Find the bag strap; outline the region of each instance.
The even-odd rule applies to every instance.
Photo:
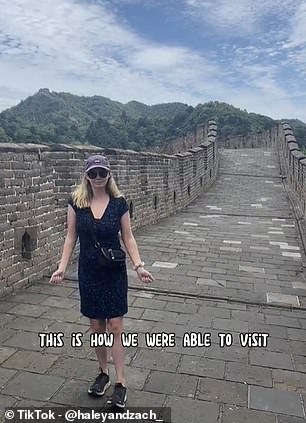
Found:
[[[90,233],[93,239],[95,246],[96,248],[97,244],[100,248],[100,245],[95,234],[94,227],[95,221],[94,223],[94,218],[92,214],[90,207],[89,210],[89,214],[91,222],[91,224],[89,226]]]

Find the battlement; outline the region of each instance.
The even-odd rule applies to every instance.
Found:
[[[15,291],[42,278],[55,270],[61,257],[66,227],[67,199],[74,188],[80,181],[83,174],[86,159],[90,154],[103,153],[109,158],[116,183],[128,201],[133,228],[149,225],[175,213],[190,203],[213,183],[217,175],[218,168],[217,137],[215,121],[209,121],[202,133],[202,138],[198,134],[195,146],[180,153],[167,154],[114,149],[101,149],[95,146],[54,144],[50,145],[24,144],[0,144],[0,202],[1,206],[0,221],[0,239],[2,255],[0,274],[0,295]]]
[[[173,139],[164,150],[173,153],[157,152],[137,152],[129,150],[111,149],[101,149],[95,146],[54,144],[48,145],[26,144],[0,144],[0,203],[1,207],[0,220],[0,238],[2,257],[0,271],[0,295],[15,291],[42,278],[55,270],[61,257],[66,228],[67,199],[74,188],[82,179],[86,158],[90,155],[97,153],[105,154],[109,159],[117,185],[128,201],[133,229],[150,225],[179,211],[195,200],[200,193],[208,189],[217,177],[219,160],[218,145],[224,148],[240,148],[273,147],[280,163],[284,186],[292,203],[298,221],[305,236],[306,207],[306,157],[300,150],[290,125],[283,123],[272,129],[247,137],[233,137],[223,141],[217,140],[217,129],[215,121],[209,121],[206,125],[202,125],[184,137]],[[76,247],[74,258],[79,251]]]

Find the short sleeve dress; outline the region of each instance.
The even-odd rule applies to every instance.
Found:
[[[80,307],[81,313],[88,318],[99,319],[107,319],[122,316],[128,312],[127,298],[128,284],[126,262],[124,262],[113,270],[104,270],[97,265],[98,261],[98,251],[95,247],[90,230],[89,225],[94,225],[94,229],[96,237],[102,247],[117,248],[121,246],[119,238],[119,232],[121,228],[121,216],[130,209],[124,197],[111,197],[103,215],[101,218],[94,218],[90,207],[86,208],[79,208],[74,205],[71,195],[68,202],[73,208],[76,213],[77,222],[76,227],[80,245],[80,251],[78,267],[78,274],[80,297],[81,302]]]

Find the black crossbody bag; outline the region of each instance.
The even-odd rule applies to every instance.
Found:
[[[95,235],[94,228],[94,219],[90,212],[92,223],[90,226],[90,231],[95,244],[94,244],[96,249],[97,248],[99,252],[99,258],[98,256],[99,264],[102,267],[111,267],[113,268],[123,264],[125,261],[126,257],[126,253],[120,248],[121,249],[106,248],[101,246],[97,239]]]

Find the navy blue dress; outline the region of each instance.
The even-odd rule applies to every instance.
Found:
[[[121,228],[120,220],[122,215],[130,209],[124,197],[115,198],[111,197],[103,216],[99,219],[94,218],[90,207],[86,208],[78,208],[73,203],[72,197],[70,197],[67,202],[72,206],[76,213],[77,221],[77,232],[79,239],[80,247],[80,251],[78,267],[78,276],[81,305],[80,309],[82,314],[88,318],[99,319],[107,319],[122,316],[128,312],[127,298],[128,284],[126,262],[124,262],[113,270],[105,270],[97,265],[98,261],[98,250],[95,248],[89,227],[89,225],[94,225],[94,230],[98,241],[102,247],[116,248],[120,248],[119,232]]]

